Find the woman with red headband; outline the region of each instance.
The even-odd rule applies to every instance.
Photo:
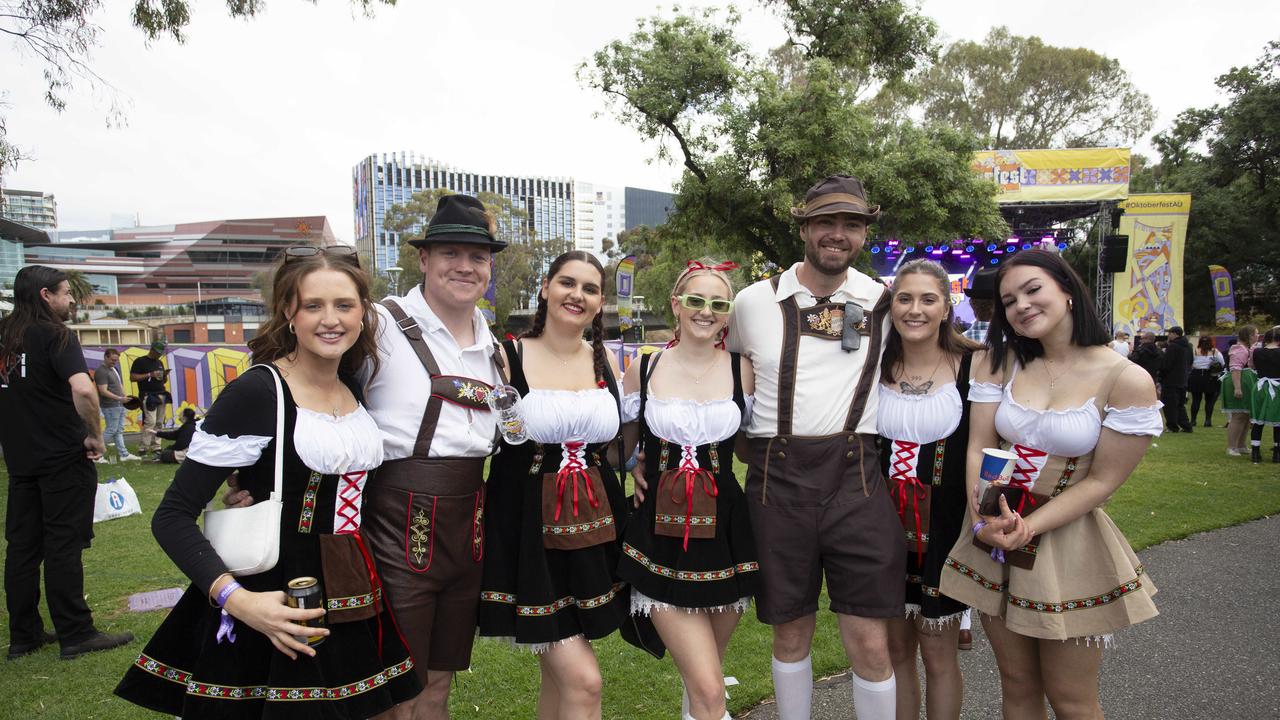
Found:
[[[643,356],[629,367],[624,379],[624,435],[628,448],[640,443],[645,459],[644,473],[648,488],[626,529],[618,575],[631,585],[631,613],[650,618],[680,671],[686,690],[683,719],[720,720],[727,717],[722,662],[729,639],[755,591],[758,562],[744,494],[732,471],[734,440],[750,410],[754,381],[750,360],[723,349],[734,292],[726,272],[738,266],[730,262],[692,261],[676,281],[670,301],[676,321],[675,338],[665,351]]]

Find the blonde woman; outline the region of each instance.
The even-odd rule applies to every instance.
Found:
[[[624,379],[624,419],[629,421],[625,434],[627,448],[640,442],[645,456],[644,474],[649,489],[628,524],[618,575],[631,585],[631,613],[650,617],[681,673],[687,699],[682,714],[685,720],[720,720],[727,718],[722,663],[728,641],[757,588],[758,562],[745,496],[732,470],[733,442],[750,410],[755,379],[750,361],[722,347],[732,307],[733,287],[727,274],[736,264],[692,260],[676,282],[669,301],[676,321],[676,339],[666,350],[643,356],[631,365]]]

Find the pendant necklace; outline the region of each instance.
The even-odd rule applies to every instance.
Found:
[[[676,354],[675,356],[678,363],[685,369],[686,373],[694,376],[693,381],[695,385],[699,385],[702,379],[715,367],[719,360],[718,353],[712,360],[710,364],[700,374],[694,375],[690,369],[688,365],[682,360],[680,355]]]
[[[1059,379],[1067,374],[1074,365],[1075,360],[1074,358],[1066,370],[1056,376],[1051,372],[1050,367],[1054,362],[1045,357],[1044,360],[1044,367],[1046,375],[1050,378],[1049,386],[1051,389],[1055,387],[1057,379]]]
[[[573,351],[568,359],[566,359],[550,347],[550,343],[544,343],[544,345],[549,352],[560,362],[562,366],[568,366],[569,362],[580,352],[580,346]]]

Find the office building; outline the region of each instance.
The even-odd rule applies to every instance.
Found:
[[[508,241],[527,242],[534,237],[543,240],[563,239],[576,241],[575,220],[575,182],[570,178],[528,177],[479,173],[453,167],[414,153],[370,154],[353,168],[352,183],[356,246],[361,253],[372,257],[377,271],[383,271],[397,264],[401,245],[408,239],[385,229],[382,221],[391,206],[408,202],[416,192],[441,188],[474,196],[487,192],[502,196],[527,215],[518,227],[498,228]],[[416,225],[406,232],[411,236],[419,235],[424,228]]]
[[[54,195],[38,191],[19,190],[0,187],[0,217],[40,230],[54,230],[57,226],[57,209]]]
[[[624,190],[624,205],[625,209],[624,228],[630,231],[642,225],[652,228],[664,224],[674,208],[674,197],[672,193],[629,187]]]

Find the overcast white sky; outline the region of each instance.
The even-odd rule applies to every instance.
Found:
[[[351,167],[369,153],[413,150],[467,170],[551,176],[667,190],[678,175],[678,167],[650,162],[655,150],[603,112],[601,98],[578,83],[574,70],[593,51],[635,29],[635,19],[660,9],[652,0],[480,1],[404,0],[365,19],[343,0],[271,0],[262,16],[251,21],[230,20],[221,1],[196,2],[185,46],[164,39],[149,46],[128,21],[128,2],[109,0],[95,19],[104,29],[94,65],[127,102],[128,126],[106,128],[106,101],[83,87],[70,95],[70,108],[60,115],[43,104],[40,64],[8,43],[0,43],[0,90],[8,91],[8,137],[34,156],[5,178],[6,187],[54,192],[62,229],[105,228],[113,213],[138,214],[143,224],[310,214],[326,214],[339,239],[352,240]],[[1072,1],[930,0],[922,8],[938,22],[944,39],[981,39],[992,25],[1003,24],[1019,35],[1038,35],[1051,45],[1082,46],[1119,59],[1159,111],[1156,132],[1183,109],[1219,101],[1212,79],[1234,65],[1252,64],[1268,41],[1280,37],[1280,4],[1271,0],[1076,0]],[[778,44],[784,37],[776,18],[753,3],[739,3],[746,17],[741,36],[757,50]]]

